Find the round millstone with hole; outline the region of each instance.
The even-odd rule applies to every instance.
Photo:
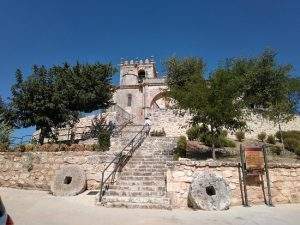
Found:
[[[86,190],[86,176],[84,170],[82,170],[79,166],[73,165],[69,165],[63,167],[59,170],[55,174],[53,182],[51,186],[51,190],[54,195],[59,196],[73,196],[81,193]]]
[[[228,184],[222,176],[219,176],[214,173],[206,172],[203,172],[196,174],[194,179],[190,187],[188,198],[188,202],[189,206],[195,209],[210,210],[225,210],[229,208],[230,204],[230,189]]]

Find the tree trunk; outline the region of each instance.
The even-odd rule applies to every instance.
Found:
[[[68,133],[70,130],[70,135],[69,140],[70,144],[73,144],[75,140],[75,124],[72,123],[69,128],[69,129]]]
[[[285,148],[284,144],[283,139],[282,131],[280,123],[279,122],[279,127],[280,137],[282,145],[282,153],[285,154]]]
[[[216,159],[215,146],[214,141],[213,139],[212,146],[212,157],[215,161]]]
[[[46,128],[45,127],[41,127],[39,136],[39,140],[38,141],[40,145],[43,145],[45,136],[46,134]]]
[[[211,127],[211,131],[212,145],[212,157],[215,161],[216,160],[215,145],[215,136],[214,129],[215,128]]]

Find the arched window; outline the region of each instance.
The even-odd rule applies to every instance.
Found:
[[[145,70],[142,69],[138,71],[138,81],[139,83],[143,82],[143,78],[144,80],[146,76]]]
[[[127,106],[130,107],[131,107],[132,103],[132,94],[128,94],[127,97]]]

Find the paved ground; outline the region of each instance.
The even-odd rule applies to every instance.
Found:
[[[8,211],[12,216],[16,225],[81,225],[85,224],[92,225],[169,225],[225,225],[248,225],[252,224],[273,225],[296,225],[300,224],[300,204],[284,205],[278,205],[274,208],[270,208],[262,205],[248,208],[240,207],[233,207],[229,210],[220,212],[194,211],[190,210],[175,210],[171,211],[159,210],[119,209],[110,209],[96,206],[93,204],[94,196],[89,196],[85,193],[75,197],[54,197],[43,191],[20,190],[5,188],[0,188],[0,194],[5,204]]]

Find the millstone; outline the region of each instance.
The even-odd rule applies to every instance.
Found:
[[[224,178],[213,173],[207,172],[203,172],[196,174],[194,179],[190,187],[188,198],[188,202],[189,206],[195,209],[210,210],[224,210],[229,208],[230,204],[230,189],[228,183],[224,179]]]
[[[84,170],[82,170],[79,166],[73,165],[69,165],[63,167],[59,170],[55,174],[53,182],[51,186],[51,190],[54,195],[59,196],[73,196],[82,193],[85,189],[86,191],[86,176]]]

